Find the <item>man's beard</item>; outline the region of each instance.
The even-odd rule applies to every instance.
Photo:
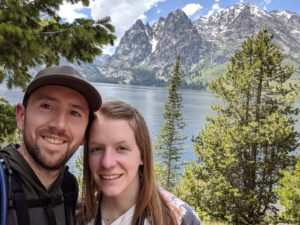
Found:
[[[30,143],[27,139],[26,133],[24,131],[23,141],[28,153],[35,162],[37,165],[46,170],[51,171],[55,171],[59,170],[63,167],[64,167],[67,162],[69,158],[69,156],[67,155],[63,155],[58,159],[56,160],[54,164],[48,164],[47,161],[47,157],[46,157],[42,154],[40,149],[35,145]]]

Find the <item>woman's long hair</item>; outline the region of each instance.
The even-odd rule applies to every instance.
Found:
[[[97,122],[97,116],[100,115],[110,119],[119,119],[128,121],[134,133],[136,142],[141,154],[143,164],[139,169],[141,187],[136,204],[134,215],[132,223],[134,225],[144,214],[151,225],[176,225],[177,223],[172,211],[160,194],[156,185],[154,176],[153,159],[151,141],[148,129],[145,120],[138,110],[129,104],[118,100],[110,100],[103,103],[100,110],[96,114],[93,122]],[[87,141],[85,145],[84,152],[83,183],[82,196],[82,207],[78,217],[77,224],[86,224],[94,218],[96,214],[98,202],[101,192],[93,180],[89,167],[88,141],[89,133],[87,133]]]

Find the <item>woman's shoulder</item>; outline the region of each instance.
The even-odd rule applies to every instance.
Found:
[[[163,189],[159,189],[160,193],[164,199],[169,205],[173,212],[176,218],[180,225],[199,225],[201,224],[199,219],[197,215],[191,206],[171,193]]]

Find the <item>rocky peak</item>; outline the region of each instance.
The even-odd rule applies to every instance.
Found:
[[[270,16],[271,15],[280,21],[284,21],[284,22],[289,24],[292,23],[294,23],[291,25],[296,25],[297,27],[300,23],[300,17],[296,14],[292,12],[286,11],[279,11],[278,10],[270,12]]]
[[[275,11],[268,13],[251,3],[246,4],[242,3],[238,3],[215,14],[209,17],[201,17],[192,23],[185,13],[180,9],[170,13],[166,18],[161,18],[151,26],[148,24],[144,25],[142,21],[138,20],[123,36],[115,54],[100,69],[104,76],[109,76],[122,77],[118,79],[125,82],[132,80],[138,73],[140,77],[151,74],[151,79],[154,77],[163,80],[168,80],[177,55],[181,55],[181,67],[183,77],[196,76],[202,76],[205,78],[196,78],[197,83],[200,79],[209,80],[209,76],[205,75],[205,69],[210,68],[208,73],[215,74],[219,73],[225,70],[225,65],[228,60],[240,46],[243,41],[248,37],[256,34],[263,29],[267,29],[270,33],[274,35],[274,42],[280,46],[282,51],[294,62],[300,62],[300,18],[297,14],[285,11]]]
[[[166,19],[160,18],[158,22],[157,23],[153,25],[153,32],[156,37],[163,36],[165,36],[165,34],[169,34],[171,33],[175,34],[175,32],[177,32],[181,29],[186,27],[189,29],[193,26],[192,23],[185,13],[181,10],[179,9],[175,11],[170,13],[169,13]]]
[[[162,29],[165,23],[165,18],[160,17],[158,21],[152,25],[152,31],[154,35],[159,34]]]
[[[138,19],[135,24],[131,27],[131,30],[138,29],[145,29],[145,25],[143,23],[141,19]]]
[[[287,21],[287,19],[288,21],[291,17],[296,16],[298,15],[296,14],[295,13],[283,10],[275,10],[269,13],[274,16],[279,18],[284,19]]]
[[[177,9],[176,11],[169,13],[166,19],[167,22],[172,22],[172,21],[174,22],[189,21],[189,19],[185,13],[180,9]]]
[[[135,24],[127,31],[126,31],[124,35],[121,39],[120,43],[116,51],[111,60],[111,63],[114,63],[115,65],[119,65],[123,64],[123,66],[133,66],[143,61],[147,55],[151,52],[151,47],[149,39],[151,39],[151,31],[147,25],[145,26],[141,20],[137,20]],[[125,56],[127,60],[124,60],[124,56]]]
[[[232,24],[240,17],[245,18],[246,16],[248,20],[251,19],[251,16],[257,17],[268,16],[268,14],[263,10],[259,8],[255,5],[251,3],[246,4],[242,3],[238,3],[236,4],[220,11],[220,12],[213,15],[207,20],[205,22],[205,20],[201,18],[199,22],[201,24],[208,24],[211,26],[218,27],[218,30],[222,30],[228,28]]]
[[[155,65],[154,67],[164,68],[169,67],[165,72],[164,76],[169,76],[170,67],[175,63],[177,54],[182,56],[182,70],[187,71],[190,66],[198,63],[201,57],[202,52],[206,50],[205,46],[203,46],[202,38],[200,37],[198,31],[193,25],[191,21],[187,16],[182,10],[177,10],[169,14],[166,19],[160,21],[154,25],[155,32],[154,36],[156,40],[152,42],[156,44],[151,46],[153,46],[151,55],[146,59],[145,63]],[[159,23],[160,28],[157,29]]]

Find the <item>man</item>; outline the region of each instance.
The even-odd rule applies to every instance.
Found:
[[[78,147],[84,143],[86,130],[92,113],[96,111],[100,108],[102,102],[101,97],[95,88],[85,80],[76,70],[69,66],[57,66],[44,69],[39,72],[29,85],[26,91],[23,100],[23,104],[16,105],[16,116],[17,128],[23,133],[23,140],[21,145],[10,145],[0,151],[1,154],[9,166],[12,170],[12,174],[17,174],[17,178],[7,182],[14,193],[9,202],[7,221],[7,225],[62,225],[74,223],[74,212],[66,200],[67,198],[64,191],[66,186],[72,189],[78,184],[72,180],[66,181],[66,172],[70,178],[70,173],[65,171],[65,164],[75,152]]]

